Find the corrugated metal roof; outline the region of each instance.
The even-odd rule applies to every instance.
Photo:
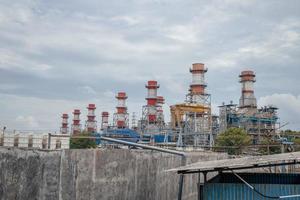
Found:
[[[270,198],[264,197],[256,193],[244,184],[226,184],[220,183],[222,184],[206,184],[204,187],[204,200],[270,200]],[[281,196],[286,196],[295,194],[295,195],[300,193],[300,185],[293,185],[271,184],[253,184],[254,187],[259,191],[264,194],[269,195],[273,197],[277,199]],[[292,200],[299,200],[299,197],[293,197],[295,198],[290,197],[285,199]]]
[[[203,162],[204,161],[181,167],[169,170],[167,171],[176,171],[181,174],[192,173],[206,172],[219,171],[246,169],[264,167],[279,165],[298,164],[300,163],[300,152],[296,152],[292,153],[281,154],[262,156],[246,157],[233,159],[219,160]]]
[[[300,194],[300,174],[279,174],[257,173],[240,173],[239,175],[260,193],[256,192],[249,187],[234,175],[231,173],[222,173],[210,180],[204,185],[204,200],[259,200],[278,199],[283,196],[289,196],[291,197],[287,199],[299,200],[299,197],[295,197],[293,198],[289,195],[296,195]],[[260,195],[267,195],[267,197]]]

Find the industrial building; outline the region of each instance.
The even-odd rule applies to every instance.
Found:
[[[246,132],[252,136],[253,144],[259,144],[264,137],[270,137],[275,135],[279,124],[277,112],[278,108],[274,106],[266,106],[259,109],[257,107],[257,103],[256,99],[254,95],[254,84],[256,81],[255,77],[257,77],[253,71],[242,71],[240,75],[240,82],[242,86],[241,93],[241,97],[238,105],[231,102],[228,104],[223,103],[223,105],[219,106],[219,123],[220,121],[219,132],[222,133],[227,129],[233,127],[243,128]]]
[[[26,132],[11,131],[7,131],[4,133],[0,133],[0,146],[7,147],[29,148],[30,149],[47,149],[51,150],[64,149],[69,149],[70,143],[70,136],[68,135],[44,133]]]
[[[170,107],[171,111],[171,127],[174,131],[178,132],[178,140],[181,146],[191,145],[196,146],[212,146],[213,144],[212,122],[211,105],[211,95],[206,92],[207,83],[205,81],[205,73],[209,70],[201,63],[194,63],[190,71],[192,75],[192,81],[190,85],[189,92],[186,96],[186,99],[184,103],[177,104]]]
[[[80,117],[81,112],[78,108],[73,111],[73,121],[70,131],[68,121],[69,115],[65,113],[62,116],[60,135],[66,135],[70,133],[72,135],[77,135],[84,131],[90,133],[98,133],[117,138],[128,138],[133,137],[133,141],[140,141],[153,144],[158,143],[163,143],[166,145],[175,145],[178,147],[190,147],[201,148],[212,147],[218,134],[232,127],[237,127],[245,129],[251,135],[253,140],[253,144],[258,144],[264,137],[275,135],[278,123],[277,108],[274,106],[268,106],[258,109],[256,99],[254,93],[254,84],[256,81],[256,74],[252,71],[242,71],[239,77],[242,88],[240,100],[238,105],[232,102],[219,106],[219,116],[212,114],[211,101],[211,95],[206,91],[207,83],[205,80],[205,75],[208,70],[203,63],[194,63],[189,70],[192,76],[188,92],[183,102],[170,106],[171,119],[171,123],[166,123],[163,108],[165,102],[165,98],[157,93],[160,86],[156,80],[149,80],[145,86],[147,90],[146,103],[142,108],[142,117],[138,120],[135,112],[132,116],[132,127],[129,126],[129,115],[126,103],[128,97],[125,91],[118,92],[116,96],[117,102],[116,111],[113,115],[113,123],[109,125],[109,112],[105,111],[100,112],[101,122],[99,130],[97,129],[96,112],[96,104],[88,104],[87,109],[88,113],[84,129],[82,129]]]
[[[163,112],[162,107],[164,103],[164,99],[162,96],[158,96],[158,89],[160,86],[157,81],[153,80],[150,80],[145,87],[147,88],[147,94],[146,98],[147,104],[142,107],[142,117],[139,123],[138,129],[142,136],[152,136],[156,134],[158,134],[165,128],[164,125],[165,125]]]

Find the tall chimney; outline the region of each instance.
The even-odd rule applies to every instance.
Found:
[[[159,87],[157,81],[151,80],[152,81],[148,81],[148,85],[146,85],[146,87],[148,90],[148,96],[146,97],[147,103],[147,111],[149,124],[155,124],[157,121],[157,90]]]
[[[114,124],[118,129],[127,128],[129,126],[128,121],[128,116],[126,103],[126,99],[128,98],[126,93],[124,92],[119,92],[116,97],[117,101],[118,99],[118,104],[116,108],[117,110],[117,111],[114,115]]]
[[[62,117],[62,123],[61,130],[61,134],[68,134],[68,127],[69,129],[68,124],[68,118],[69,118],[68,114],[63,114]]]
[[[194,63],[191,68],[190,71],[192,74],[192,82],[190,85],[190,93],[188,96],[190,97],[188,101],[190,102],[188,103],[204,103],[203,101],[205,94],[206,96],[205,89],[207,86],[207,84],[205,82],[205,73],[207,72],[207,68],[205,68],[204,64],[200,63]]]
[[[256,99],[254,95],[254,82],[256,82],[255,78],[256,76],[253,71],[242,71],[239,77],[240,77],[240,82],[242,85],[242,92],[240,100],[239,105],[240,108],[251,107],[255,108],[257,107],[257,103]]]
[[[158,122],[159,120],[162,124],[164,121],[163,106],[165,102],[165,100],[163,96],[157,96],[157,114]]]
[[[109,114],[109,112],[102,112],[102,119],[101,130],[104,130],[108,128]]]
[[[86,124],[86,128],[87,132],[92,133],[96,132],[97,130],[97,123],[95,119],[96,117],[95,112],[96,108],[95,104],[89,104],[87,108],[88,110],[88,112]]]
[[[72,134],[75,135],[80,134],[81,130],[80,117],[81,111],[79,109],[75,109],[73,112],[73,119],[72,130]]]

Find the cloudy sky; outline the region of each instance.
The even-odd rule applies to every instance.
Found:
[[[129,94],[128,104],[130,113],[135,112],[140,116],[146,93],[144,86],[147,80],[152,79],[158,80],[161,86],[158,92],[166,98],[165,113],[169,115],[169,106],[184,100],[191,77],[188,71],[192,63],[199,62],[205,63],[209,70],[207,74],[208,90],[212,95],[212,101],[215,113],[218,113],[217,106],[223,102],[238,101],[240,94],[240,85],[237,78],[241,70],[250,69],[256,71],[257,79],[255,94],[260,105],[272,104],[279,107],[281,122],[290,122],[287,128],[300,130],[300,11],[300,0],[294,0],[125,0],[106,0],[53,0],[49,1],[35,0],[0,0],[0,126],[6,125],[10,129],[33,130],[59,129],[60,115],[65,112],[70,113],[75,108],[83,109],[86,116],[85,106],[89,103],[95,103],[97,107],[98,122],[101,111],[113,112],[116,101],[114,97],[117,91],[125,91]]]

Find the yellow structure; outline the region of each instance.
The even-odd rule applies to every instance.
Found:
[[[178,128],[183,121],[184,123],[184,116],[188,114],[205,115],[210,115],[211,111],[211,107],[206,105],[191,103],[181,103],[183,104],[178,104],[170,106],[171,114],[171,122],[172,128]]]

